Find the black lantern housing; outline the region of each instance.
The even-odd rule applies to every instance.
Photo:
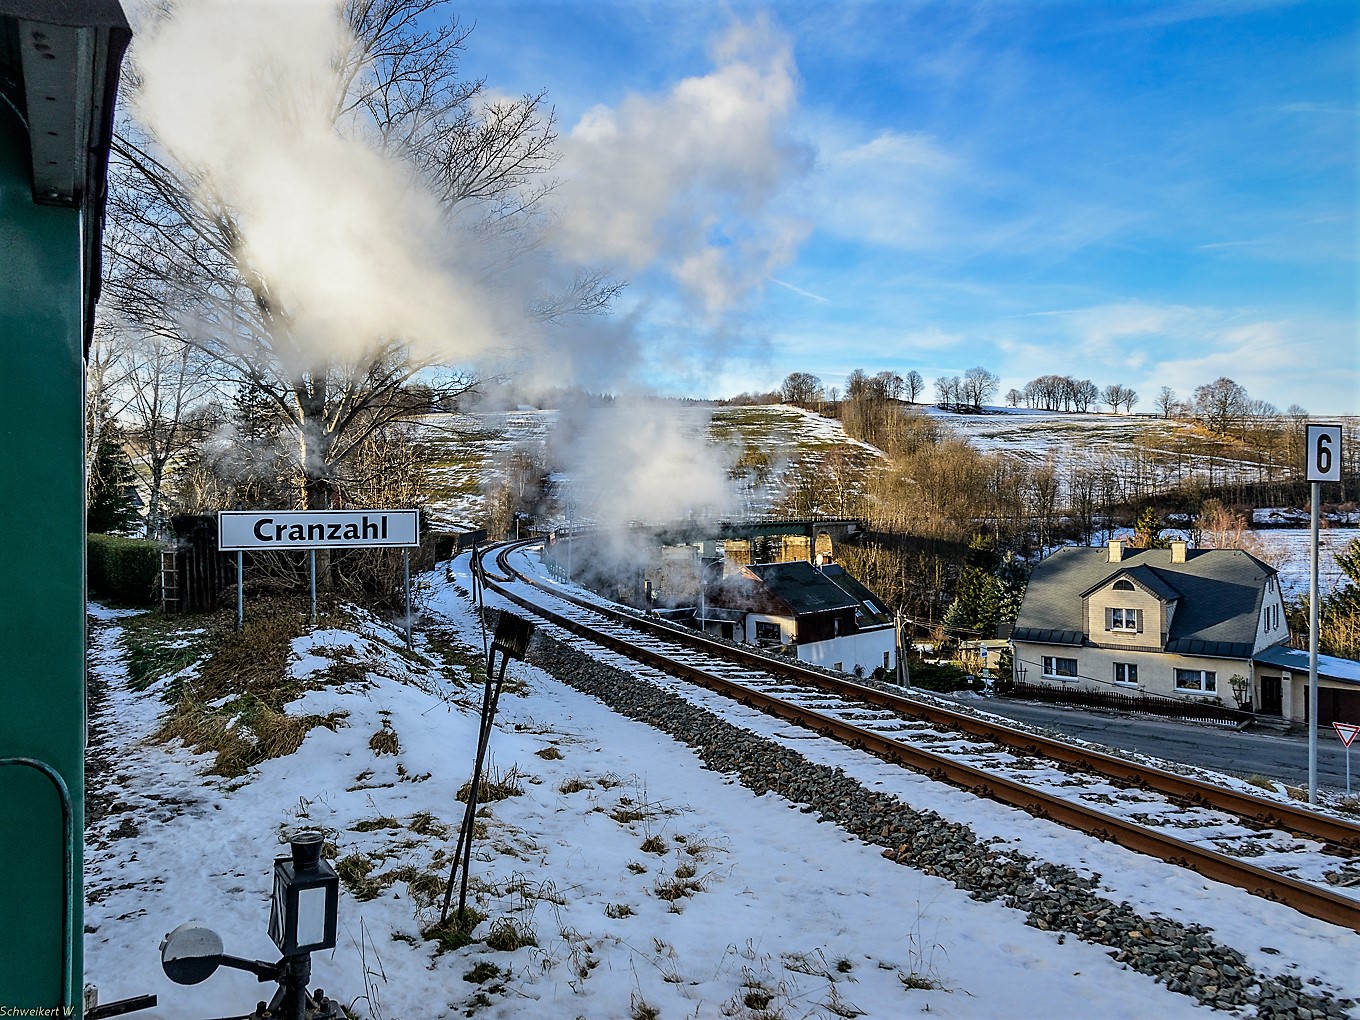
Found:
[[[323,838],[321,832],[303,832],[291,841],[291,857],[276,858],[274,869],[274,885],[268,934],[282,954],[289,957],[330,949],[336,945],[338,906],[338,874],[321,856]]]

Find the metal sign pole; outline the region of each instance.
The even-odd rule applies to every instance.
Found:
[[[413,642],[411,599],[411,590],[409,556],[409,549],[404,548],[403,553],[406,626],[407,647],[412,648]]]
[[[1309,604],[1309,681],[1307,710],[1308,720],[1308,798],[1310,806],[1317,803],[1318,770],[1317,757],[1318,663],[1318,604],[1320,497],[1320,482],[1311,482],[1311,536]]]
[[[237,551],[237,624],[238,630],[243,629],[243,551]]]
[[[1309,682],[1307,708],[1308,726],[1309,804],[1317,804],[1317,719],[1318,709],[1319,543],[1321,483],[1341,481],[1342,447],[1342,430],[1339,424],[1309,424],[1305,428],[1306,480],[1311,483],[1311,546],[1309,602]]]
[[[316,570],[316,550],[309,550],[309,569],[310,589],[311,611],[311,622],[314,627],[317,622]]]

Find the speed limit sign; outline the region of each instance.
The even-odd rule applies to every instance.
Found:
[[[1310,482],[1335,482],[1341,480],[1341,426],[1337,424],[1307,424],[1306,429],[1306,480]]]

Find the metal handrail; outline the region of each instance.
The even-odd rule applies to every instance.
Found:
[[[74,839],[73,808],[69,790],[64,778],[55,768],[41,760],[20,756],[0,757],[0,766],[22,766],[34,769],[47,777],[57,790],[61,804],[63,825],[62,936],[63,947],[61,1005],[63,1017],[72,1015],[73,1004],[69,998],[73,976],[73,944],[71,910],[71,889],[73,881]]]

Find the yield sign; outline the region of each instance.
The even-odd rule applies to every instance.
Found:
[[[1337,722],[1333,722],[1333,727],[1337,732],[1344,746],[1348,748],[1355,739],[1357,735],[1360,735],[1360,725]]]

